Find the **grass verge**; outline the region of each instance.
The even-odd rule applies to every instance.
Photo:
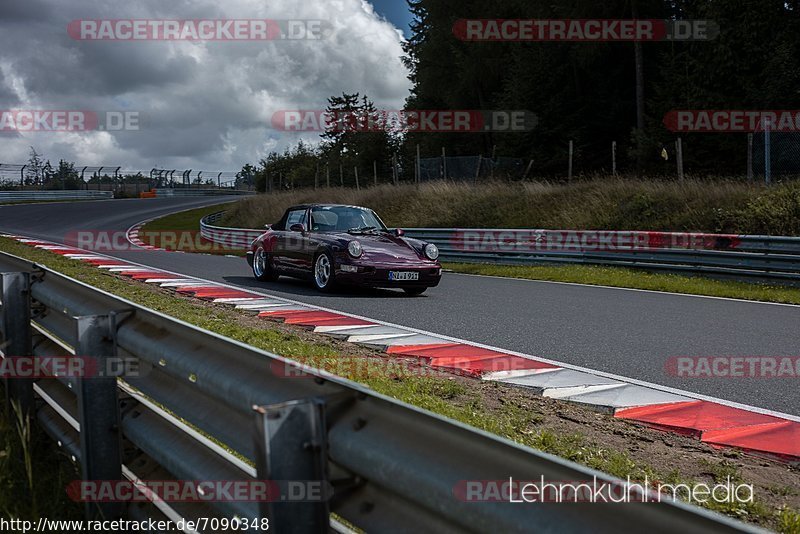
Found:
[[[24,519],[35,521],[40,518],[81,519],[83,512],[83,507],[67,498],[65,489],[70,482],[80,477],[78,471],[68,458],[57,449],[56,445],[35,422],[23,417],[15,405],[0,410],[0,517]]]
[[[205,216],[225,210],[231,206],[231,202],[222,203],[175,213],[148,222],[140,229],[139,238],[147,244],[160,248],[190,252],[213,254],[236,255],[243,255],[243,251],[229,249],[202,238],[199,234],[200,226],[198,221]]]
[[[800,534],[800,473],[794,468],[768,459],[758,458],[732,451],[721,451],[685,437],[662,433],[593,412],[583,407],[532,395],[524,390],[462,377],[428,372],[396,372],[398,361],[375,351],[316,335],[302,328],[267,321],[227,307],[180,296],[157,287],[132,281],[41,250],[34,249],[0,237],[0,249],[45,265],[99,288],[196,325],[257,347],[283,355],[362,383],[381,393],[512,440],[622,478],[658,480],[667,483],[722,482],[727,475],[753,485],[756,497],[752,502],[705,505],[710,508],[745,521],[791,534]],[[418,360],[400,361],[411,371],[422,368]],[[355,358],[369,365],[342,365],[343,358]],[[517,478],[538,477],[536,473],[513,473]]]
[[[800,235],[800,184],[789,182],[769,187],[732,180],[706,181],[688,179],[684,182],[606,178],[594,178],[566,184],[542,182],[490,182],[475,184],[431,182],[418,186],[407,184],[396,187],[388,184],[358,190],[339,188],[308,189],[279,192],[247,198],[231,207],[222,223],[233,227],[256,228],[278,220],[288,206],[307,202],[327,202],[362,205],[375,209],[389,226],[411,228],[533,228],[573,230],[625,230],[784,235]]]
[[[758,301],[792,304],[800,304],[800,289],[791,287],[773,286],[751,283],[710,279],[698,276],[694,277],[670,274],[650,273],[646,271],[612,267],[588,266],[514,266],[479,264],[447,263],[444,267],[458,273],[535,280],[637,289]]]

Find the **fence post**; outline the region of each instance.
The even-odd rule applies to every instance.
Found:
[[[676,155],[677,165],[678,177],[680,181],[684,181],[683,151],[682,142],[682,138],[678,137],[676,144]]]
[[[748,182],[753,182],[753,151],[754,133],[748,133],[747,144],[747,178]]]
[[[446,150],[445,147],[442,147],[442,161],[443,179],[447,181],[447,174],[448,176],[447,169],[446,154]]]
[[[529,163],[523,176],[523,180],[527,179],[528,176],[531,170],[534,163],[534,161],[532,158]]]
[[[374,185],[376,186],[378,185],[377,168],[377,161],[374,160],[373,163],[373,171]]]
[[[343,164],[341,163],[339,164],[340,178],[340,186],[343,187],[344,187],[343,174]]]
[[[568,175],[568,180],[571,181],[573,176],[573,160],[574,148],[574,144],[573,140],[569,140],[569,152]]]
[[[477,183],[479,179],[480,175],[483,158],[482,159],[482,154],[478,154],[478,163],[474,181]]]
[[[393,174],[394,184],[395,186],[399,186],[399,172],[397,158],[397,154],[395,153],[392,157],[392,162]]]
[[[360,190],[360,187],[358,173],[358,166],[354,167],[354,172],[356,187],[357,190]]]
[[[330,172],[329,163],[326,163],[326,187],[329,188],[330,188]]]
[[[77,387],[78,412],[80,427],[81,472],[83,481],[105,481],[122,480],[121,467],[122,463],[121,452],[120,419],[117,380],[116,376],[107,376],[109,358],[114,357],[114,315],[94,315],[75,317],[75,350],[78,357],[90,357],[96,362],[97,376],[79,377]],[[122,508],[119,502],[86,503],[87,518],[115,519],[121,515]]]
[[[617,176],[617,143],[616,141],[612,141],[612,174],[613,176]]]
[[[0,346],[4,358],[15,357],[30,357],[32,353],[31,330],[30,273],[24,272],[0,274],[0,284],[2,304],[0,308]],[[18,401],[23,416],[33,413],[34,402],[33,387],[34,379],[15,377],[10,379],[6,377],[4,381],[6,402],[7,407],[11,406],[11,401]]]
[[[314,182],[314,188],[315,190],[318,189],[319,183],[319,163],[317,163],[316,168]]]
[[[307,484],[302,501],[291,502],[291,493],[285,494],[287,488],[281,487],[281,497],[260,504],[260,516],[269,518],[270,528],[282,533],[296,534],[314,532],[328,532],[330,523],[329,500],[331,493],[328,478],[327,453],[327,427],[325,419],[325,400],[316,398],[255,407],[256,415],[255,430],[256,469],[258,480],[280,481],[284,484]]]

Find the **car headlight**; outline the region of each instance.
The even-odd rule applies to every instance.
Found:
[[[357,258],[361,256],[363,252],[362,247],[359,241],[354,240],[349,242],[348,247],[348,252],[352,257]]]
[[[425,256],[431,260],[437,260],[439,256],[439,251],[437,247],[433,244],[427,244],[424,248],[424,252]]]

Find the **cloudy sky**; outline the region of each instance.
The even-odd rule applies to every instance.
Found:
[[[0,5],[0,110],[86,110],[98,112],[138,112],[139,131],[41,132],[0,131],[0,163],[25,163],[31,146],[53,162],[63,159],[90,166],[119,165],[127,169],[174,168],[182,169],[237,170],[245,163],[254,163],[269,152],[294,144],[301,137],[316,140],[318,135],[280,132],[269,126],[272,115],[279,110],[324,109],[328,96],[345,92],[366,92],[379,106],[394,110],[402,106],[410,86],[401,59],[401,42],[410,19],[403,0],[242,0],[103,0],[1,0]],[[72,39],[67,30],[70,21],[87,19],[154,19],[161,20],[232,19],[323,20],[332,28],[322,40],[220,41],[113,41]]]

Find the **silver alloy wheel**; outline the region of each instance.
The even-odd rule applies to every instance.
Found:
[[[331,275],[331,262],[326,254],[320,254],[316,261],[314,271],[315,280],[317,287],[324,288],[328,285]]]
[[[253,270],[256,277],[261,277],[265,274],[267,266],[267,256],[266,252],[263,248],[259,248],[256,252],[253,264]]]

